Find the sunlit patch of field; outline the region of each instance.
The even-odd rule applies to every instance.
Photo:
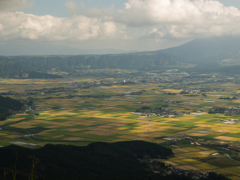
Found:
[[[181,153],[180,155],[184,156],[188,158],[201,157],[206,157],[215,152],[217,151],[209,151],[205,152],[203,151],[201,152],[195,152]]]
[[[226,132],[230,132],[231,130],[225,129],[219,129],[215,130],[215,132],[226,133]],[[233,132],[231,132],[231,133],[232,133]]]
[[[218,167],[210,165],[206,163],[200,163],[198,164],[193,164],[192,166],[201,170],[214,170]]]
[[[88,131],[84,133],[89,134],[101,136],[109,136],[114,134],[116,133],[112,132],[106,131],[108,132],[100,131]]]
[[[80,131],[82,129],[76,128],[67,128],[69,129],[65,129],[65,131],[69,131],[73,132],[76,131]]]
[[[235,101],[219,100],[220,95],[224,97],[231,97],[231,92],[207,92],[207,97],[203,97],[201,92],[197,97],[190,97],[182,95],[167,95],[163,93],[178,93],[182,90],[172,88],[178,86],[178,84],[162,83],[165,88],[159,87],[159,84],[142,84],[118,86],[93,87],[88,89],[78,89],[78,93],[61,92],[52,94],[31,96],[34,99],[38,99],[33,103],[37,105],[36,110],[43,111],[38,113],[38,117],[31,119],[27,118],[28,114],[17,114],[10,117],[5,121],[0,121],[0,126],[9,130],[0,132],[1,144],[7,145],[15,139],[22,138],[25,132],[31,134],[34,132],[37,140],[32,140],[32,143],[40,144],[55,143],[63,144],[86,145],[91,142],[101,141],[110,142],[136,140],[141,140],[158,143],[169,143],[162,138],[166,137],[190,137],[194,139],[203,139],[207,141],[235,143],[240,140],[240,123],[236,123],[232,125],[223,124],[219,119],[229,120],[233,119],[237,120],[240,119],[240,115],[234,115],[230,117],[223,114],[208,114],[209,107],[217,106],[234,107],[239,105],[240,101]],[[220,159],[224,157],[213,159],[211,154],[217,151],[205,147],[189,145],[179,146],[170,146],[175,153],[175,157],[171,158],[166,162],[183,169],[205,171],[216,169],[219,172],[223,172],[233,178],[237,178],[238,172],[236,168],[226,168],[211,166],[204,161],[199,160],[211,157],[209,162],[222,165],[221,161],[238,166],[228,159]],[[73,87],[63,82],[99,81],[99,78],[78,78],[80,79],[68,78],[70,79],[48,80],[30,80],[0,79],[0,84],[6,84],[0,87],[0,91],[10,91],[22,93],[28,89],[37,89],[59,87]],[[191,114],[169,118],[159,117],[147,117],[130,114],[143,106],[154,108],[164,107],[162,105],[177,111],[190,112]],[[120,97],[98,98],[82,98],[76,97],[69,99],[57,99],[57,98],[75,94],[90,95],[100,95],[127,94],[126,92],[135,92],[142,90],[147,90],[145,92],[134,99],[127,99],[127,96]],[[230,90],[238,91],[239,86],[232,83],[224,83],[223,87]],[[159,103],[163,100],[180,101],[178,104]],[[209,88],[219,87],[219,83],[203,84]],[[11,134],[12,131],[19,131],[24,133],[15,134]],[[9,96],[18,99],[24,99],[27,97],[21,97]],[[196,84],[190,87],[196,88],[200,86]],[[137,102],[148,102],[145,104],[140,104]],[[199,133],[200,130],[207,133]],[[200,110],[206,112],[196,112]],[[54,99],[45,99],[49,97]],[[89,103],[80,103],[85,101]]]
[[[64,138],[64,140],[73,141],[77,141],[85,139],[86,138],[74,137],[70,137],[68,138]]]
[[[186,157],[176,154],[175,153],[175,157],[179,160],[182,161],[179,159],[185,159]]]
[[[223,140],[227,140],[230,141],[235,139],[237,139],[233,137],[221,136],[217,136],[219,137],[215,137],[215,139]]]
[[[176,158],[171,159],[171,161],[176,163],[180,165],[186,165],[199,164],[200,162],[194,159],[187,159],[186,157],[182,158],[184,156],[181,156],[181,158],[178,158],[179,154],[178,156],[176,155],[175,154]]]
[[[181,148],[188,151],[189,152],[196,152],[200,150],[201,149],[199,149],[195,147],[184,147],[186,148]]]
[[[202,136],[206,136],[208,134],[198,133],[190,133],[186,135],[199,137]]]
[[[234,180],[240,180],[240,177],[238,176],[228,176],[229,179]],[[222,174],[224,174],[223,172]]]
[[[217,169],[217,172],[222,174],[225,175],[229,175],[227,176],[231,175],[230,176],[234,174],[233,172],[226,169]],[[231,179],[233,178],[229,177],[227,177]]]
[[[182,165],[184,166],[176,166],[179,168],[185,170],[200,170],[197,168],[192,166],[186,165]]]
[[[179,165],[175,163],[170,161],[162,161],[167,165],[177,166]]]
[[[182,90],[169,89],[165,89],[162,91],[169,93],[180,93]]]
[[[226,168],[222,170],[226,172],[225,173],[231,172],[230,173],[230,174],[234,175],[232,174],[240,176],[240,174],[239,167],[229,167],[231,168]]]
[[[26,118],[15,118],[11,119],[9,119],[5,122],[14,122],[24,120]]]
[[[6,135],[5,137],[7,138],[14,139],[21,137],[18,135]]]
[[[184,152],[185,153],[190,151],[186,150],[185,150],[181,148],[175,148],[177,149],[172,149],[174,153],[180,153]]]
[[[33,128],[34,126],[28,124],[28,122],[20,122],[22,123],[19,123],[15,124],[9,126],[12,127],[23,129]]]
[[[53,138],[61,138],[65,136],[66,135],[60,135],[52,137]]]
[[[198,147],[200,150],[209,151],[209,149],[204,147],[199,147],[201,146]]]

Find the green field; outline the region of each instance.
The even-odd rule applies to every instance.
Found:
[[[41,146],[48,144],[61,144],[86,145],[92,142],[102,141],[109,142],[136,140],[143,140],[162,144],[173,149],[175,156],[164,163],[186,169],[190,169],[202,171],[209,171],[213,170],[226,175],[232,179],[240,179],[240,159],[239,154],[232,150],[228,152],[212,146],[214,144],[226,144],[240,146],[240,123],[236,121],[234,124],[225,124],[218,119],[231,120],[240,120],[240,115],[227,116],[224,114],[208,114],[209,108],[214,106],[235,107],[240,107],[240,101],[236,100],[219,100],[220,96],[227,96],[231,97],[233,93],[239,93],[239,85],[231,83],[221,83],[200,84],[203,86],[211,88],[218,87],[224,87],[229,92],[207,92],[207,97],[203,97],[201,92],[197,96],[189,97],[182,94],[172,95],[168,95],[165,93],[177,93],[182,92],[177,87],[183,88],[185,86],[177,83],[147,84],[139,83],[134,85],[102,86],[85,89],[77,89],[79,92],[62,92],[43,95],[39,94],[30,96],[34,101],[34,112],[26,113],[21,113],[13,115],[4,121],[0,121],[0,146],[6,146],[18,141],[27,143],[31,143]],[[22,93],[26,90],[59,87],[73,87],[69,84],[65,84],[65,82],[98,81],[102,79],[98,78],[78,78],[76,79],[42,80],[32,80],[0,79],[0,92],[11,91],[17,93]],[[166,106],[178,112],[182,112],[191,113],[185,115],[166,118],[157,116],[144,117],[140,115],[136,115],[132,114],[135,110],[144,106],[148,106],[152,108],[162,107]],[[59,98],[71,95],[73,96],[78,94],[95,96],[102,95],[111,95],[111,97],[105,98],[84,98],[80,97],[66,98]],[[124,96],[115,96],[129,92],[133,92],[144,90],[146,91],[142,94],[134,97]],[[167,137],[184,138],[183,142],[163,140]],[[173,104],[168,104],[160,102],[164,100],[179,101],[181,103]],[[10,95],[9,97],[17,99],[25,99],[28,97],[17,97]],[[227,152],[232,157],[238,160],[233,160],[226,156]],[[215,156],[211,154],[223,151],[223,153]],[[190,86],[193,88],[200,86],[194,84]],[[146,104],[141,104],[138,102],[146,102]],[[39,115],[34,117],[34,113]]]

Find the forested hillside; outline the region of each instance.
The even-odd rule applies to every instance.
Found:
[[[163,54],[121,54],[117,55],[90,55],[68,56],[26,56],[4,57],[0,58],[0,61],[5,64],[7,59],[16,66],[19,63],[21,63],[21,68],[18,69],[18,72],[22,72],[24,68],[29,69],[36,71],[43,71],[41,72],[48,71],[54,69],[58,69],[62,71],[68,71],[74,69],[87,69],[85,68],[96,69],[116,68],[123,69],[154,69],[165,68],[169,66],[175,66],[173,67],[184,65],[180,62],[174,56]]]
[[[16,111],[20,111],[23,106],[23,105],[20,101],[12,99],[8,97],[6,97],[0,96],[0,120],[5,120],[10,114],[11,116],[11,112]]]
[[[28,71],[31,69],[24,63],[20,61],[14,61],[12,60],[8,57],[0,57],[0,74],[1,76],[8,75],[13,75]]]
[[[148,180],[160,179],[163,180],[188,180],[193,179],[189,176],[184,176],[173,173],[169,175],[165,173],[166,169],[164,164],[159,162],[151,163],[153,158],[158,158],[165,159],[173,154],[172,150],[154,143],[139,141],[131,141],[127,142],[119,142],[110,144],[108,143],[93,143],[84,147],[61,145],[47,145],[40,149],[31,149],[14,146],[0,148],[0,175],[6,179],[11,179],[11,169],[16,163],[16,170],[12,170],[17,173],[16,179],[27,179],[31,176],[31,179],[60,180],[73,180],[77,179],[92,180]],[[206,178],[209,180],[213,179],[222,180],[228,180],[220,175],[214,174],[212,178]],[[157,166],[159,173],[154,172],[152,168],[156,168]]]
[[[36,78],[40,79],[42,78],[47,79],[51,79],[62,78],[61,76],[50,74],[42,72],[38,72],[34,70],[35,68],[31,67],[27,64],[21,61],[16,60],[19,58],[4,57],[0,57],[0,77],[9,78],[30,78],[34,79]]]

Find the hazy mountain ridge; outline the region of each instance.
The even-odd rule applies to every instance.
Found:
[[[184,63],[179,62],[178,59],[171,55],[160,53],[156,54],[126,54],[104,55],[90,55],[68,56],[20,56],[4,57],[0,57],[0,62],[10,70],[6,71],[6,68],[2,68],[2,74],[12,72],[24,72],[30,69],[33,71],[39,71],[43,72],[50,71],[54,69],[65,71],[84,69],[105,69],[109,68],[130,69],[159,69],[169,67],[173,67],[184,66]]]
[[[240,59],[240,36],[236,37],[228,36],[226,37],[219,37],[209,38],[197,39],[189,42],[180,46],[166,49],[163,50],[153,51],[150,53],[163,53],[175,56],[176,57],[182,62],[198,64],[211,63],[216,63],[220,62],[225,59],[235,58]]]
[[[130,53],[134,52],[136,51],[131,51],[116,49],[111,48],[105,49],[81,49],[64,45],[53,44],[43,43],[34,43],[27,42],[29,43],[10,43],[0,44],[0,54],[6,56],[30,56],[57,55],[57,56],[64,55],[76,55],[97,54],[111,54]]]
[[[196,64],[196,68],[188,68],[187,71],[191,72],[195,71],[212,72],[231,72],[231,66],[235,66],[240,65],[240,37],[235,37],[230,36],[226,37],[220,37],[201,39],[197,39],[179,46],[162,50],[147,52],[142,52],[125,54],[85,55],[57,56],[0,56],[0,63],[1,64],[0,71],[0,76],[13,76],[26,73],[30,71],[47,72],[54,70],[56,70],[68,72],[73,70],[90,69],[135,69],[139,70],[158,69],[165,70],[169,68],[176,68],[180,69],[185,67],[189,67],[189,64]],[[234,73],[238,73],[235,67]],[[228,68],[223,67],[225,66],[229,66]]]
[[[21,61],[15,61],[8,58],[10,57],[0,57],[0,75],[1,77],[10,78],[26,78],[39,79],[43,78],[47,79],[51,79],[62,78],[61,76],[45,73],[39,72],[37,72],[30,67],[30,66],[25,63],[24,63]]]

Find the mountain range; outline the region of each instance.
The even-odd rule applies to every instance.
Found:
[[[58,55],[46,56],[0,56],[0,76],[5,77],[22,77],[28,75],[37,78],[47,77],[52,78],[60,78],[58,77],[53,77],[46,74],[38,74],[41,73],[46,73],[54,69],[67,72],[74,70],[89,69],[127,69],[150,70],[152,69],[157,70],[164,70],[174,68],[179,68],[177,69],[185,68],[184,71],[193,72],[218,72],[239,73],[238,69],[240,68],[240,37],[226,36],[228,37],[220,37],[197,39],[176,47],[155,51],[128,53],[105,54],[77,55],[62,56]],[[57,49],[59,47],[53,47]],[[49,49],[50,52],[53,49]]]
[[[221,62],[222,60],[231,59],[231,60],[238,59],[240,60],[240,36],[235,37],[233,36],[228,36],[224,37],[217,37],[211,38],[197,39],[176,47],[165,49],[163,50],[153,51],[150,53],[163,53],[175,56],[176,58],[182,62],[196,64],[212,63]]]
[[[72,55],[101,54],[113,54],[128,53],[132,53],[137,51],[128,51],[117,49],[110,48],[108,49],[81,49],[65,45],[57,44],[52,44],[40,42],[36,43],[30,43],[32,42],[24,43],[25,42],[19,43],[14,43],[10,42],[6,43],[1,43],[0,41],[0,55],[5,56],[34,56],[55,55]]]

